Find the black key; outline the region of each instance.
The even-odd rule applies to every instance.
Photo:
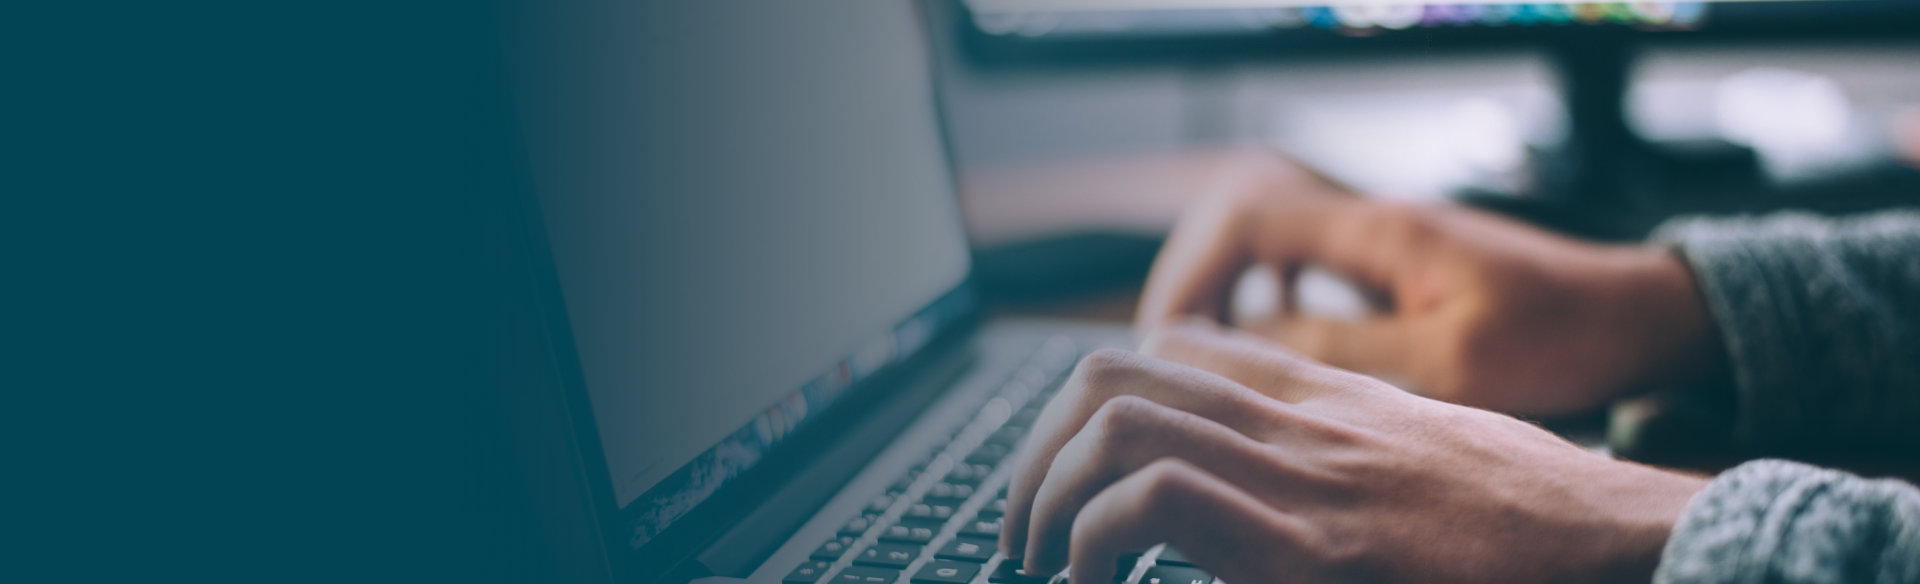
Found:
[[[944,526],[946,520],[928,518],[902,517],[897,523],[897,525],[903,525],[912,528],[927,528],[937,532]]]
[[[1140,584],[1211,584],[1213,580],[1211,576],[1196,568],[1169,566],[1156,566],[1150,568],[1145,572],[1140,580]]]
[[[1122,553],[1116,562],[1115,571],[1114,582],[1122,582],[1130,575],[1141,559],[1144,555],[1144,552]]]
[[[832,562],[815,560],[803,563],[783,579],[783,584],[812,584],[825,574]]]
[[[1197,565],[1174,548],[1169,547],[1163,549],[1156,562],[1159,565],[1179,566],[1190,567]]]
[[[918,584],[966,584],[978,573],[980,566],[972,563],[944,560],[935,560],[925,565],[913,575],[911,582]]]
[[[928,463],[922,462],[912,467],[899,479],[890,487],[890,490],[899,491],[905,491],[919,476],[925,469]]]
[[[987,443],[977,448],[964,460],[968,463],[979,465],[995,465],[1011,453],[1011,448],[1006,445]]]
[[[916,527],[904,525],[894,525],[889,527],[881,533],[880,538],[883,541],[898,543],[927,544],[934,538],[935,530],[927,527]]]
[[[835,561],[851,547],[857,538],[849,536],[841,536],[824,544],[813,552],[810,557],[817,560]]]
[[[959,535],[976,536],[991,538],[998,538],[1001,530],[1002,519],[980,519],[964,522],[959,531]]]
[[[867,508],[868,513],[880,514],[883,513],[893,504],[895,497],[891,494],[883,494],[870,502]]]
[[[1029,406],[1015,412],[1005,424],[1005,426],[1024,429],[1029,428],[1036,420],[1041,411],[1039,406],[1034,405]]]
[[[1007,447],[1010,449],[1018,446],[1026,435],[1026,431],[1024,428],[1012,427],[1002,427],[986,438],[983,444],[995,444]]]
[[[996,550],[997,544],[996,540],[962,537],[957,537],[945,545],[936,553],[936,557],[942,559],[983,563],[990,559]]]
[[[916,504],[908,507],[902,519],[928,519],[944,521],[951,517],[954,511],[954,507],[949,505]]]
[[[942,482],[933,484],[926,494],[924,502],[931,504],[944,504],[958,506],[973,495],[975,491],[975,487],[971,485]]]
[[[863,535],[879,516],[868,514],[852,519],[839,530],[839,534],[845,536],[858,536]]]
[[[985,519],[992,519],[1001,517],[1005,514],[1006,506],[1006,500],[1003,496],[984,505],[978,512],[978,517]]]
[[[854,561],[856,565],[872,566],[902,569],[911,563],[918,555],[920,550],[918,546],[899,544],[879,543],[865,549],[857,555]]]
[[[988,577],[989,582],[995,584],[1045,584],[1051,579],[1051,575],[1037,576],[1030,576],[1020,573],[1021,559],[1011,558],[1003,561]]]
[[[862,566],[850,566],[839,573],[833,580],[834,584],[890,584],[899,578],[900,570]]]
[[[992,471],[992,467],[985,464],[961,464],[955,466],[951,472],[944,478],[944,482],[957,485],[963,485],[976,486],[985,480]]]

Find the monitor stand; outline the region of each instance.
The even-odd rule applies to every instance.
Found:
[[[1560,158],[1566,161],[1555,174],[1544,177],[1555,190],[1574,197],[1631,202],[1636,198],[1658,195],[1663,201],[1686,194],[1673,191],[1703,187],[1750,189],[1763,185],[1758,158],[1751,149],[1720,140],[1652,143],[1644,139],[1629,126],[1626,107],[1635,61],[1635,44],[1620,30],[1570,31],[1549,47],[1566,111],[1569,131]]]
[[[1533,152],[1531,187],[1524,193],[1461,192],[1462,201],[1513,214],[1565,231],[1597,239],[1622,240],[1638,239],[1678,199],[1706,196],[1722,197],[1766,188],[1756,154],[1751,149],[1720,140],[1652,143],[1635,132],[1628,123],[1626,106],[1635,60],[1634,42],[1622,30],[1565,30],[1547,46],[1565,111],[1567,131],[1561,145]]]

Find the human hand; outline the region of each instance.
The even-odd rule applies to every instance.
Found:
[[[1270,321],[1239,324],[1327,364],[1404,381],[1417,391],[1447,401],[1525,415],[1567,414],[1593,408],[1633,390],[1689,383],[1718,369],[1722,351],[1687,266],[1668,251],[1646,247],[1597,245],[1568,239],[1490,214],[1462,208],[1412,206],[1369,201],[1310,182],[1283,180],[1242,184],[1197,203],[1173,229],[1148,278],[1137,325],[1145,331],[1195,315],[1223,319],[1235,281],[1249,265],[1266,264],[1289,276],[1310,263],[1350,278],[1386,307],[1384,313],[1349,322],[1285,312]]]
[[[1190,326],[1158,332],[1141,355],[1109,350],[1088,356],[1041,415],[1014,466],[1000,548],[1011,557],[1023,557],[1029,573],[1051,574],[1071,563],[1071,582],[1108,583],[1119,555],[1166,542],[1224,581],[1551,582],[1648,580],[1682,507],[1706,480],[1609,459],[1511,417],[1414,396],[1373,379],[1310,362],[1264,341]]]

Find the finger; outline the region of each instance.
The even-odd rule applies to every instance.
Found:
[[[1014,464],[1015,471],[1009,486],[1006,525],[1025,526],[1029,521],[1032,500],[1057,452],[1071,439],[1106,401],[1121,395],[1139,396],[1163,405],[1210,419],[1249,436],[1268,431],[1272,412],[1282,406],[1254,391],[1215,374],[1190,367],[1147,358],[1123,351],[1107,349],[1092,353],[1081,361],[1052,402],[1042,411]],[[1003,530],[1000,550],[1015,558],[1025,549],[1026,533],[1022,528]]]
[[[1391,290],[1392,276],[1409,255],[1408,244],[1418,240],[1410,237],[1380,237],[1379,230],[1411,231],[1423,221],[1421,209],[1367,202],[1358,198],[1329,196],[1322,193],[1280,193],[1265,195],[1234,194],[1206,198],[1179,220],[1155,261],[1142,296],[1137,323],[1142,330],[1153,330],[1188,315],[1221,318],[1235,282],[1246,267],[1257,261],[1275,266],[1280,273],[1290,273],[1300,264],[1314,263],[1353,279],[1358,285],[1376,290]]]
[[[1143,354],[1211,371],[1272,398],[1290,403],[1301,403],[1319,397],[1370,385],[1360,382],[1349,372],[1335,370],[1306,358],[1287,347],[1257,336],[1223,329],[1210,324],[1191,321],[1150,334],[1141,349]]]
[[[1298,559],[1311,531],[1305,522],[1275,510],[1233,484],[1190,464],[1170,458],[1153,463],[1117,482],[1089,501],[1072,526],[1070,561],[1072,582],[1110,582],[1118,555],[1164,542],[1181,550],[1202,567],[1227,581],[1242,582],[1272,581],[1275,575],[1290,573],[1288,566],[1302,565]]]
[[[1430,208],[1357,199],[1320,197],[1301,201],[1269,212],[1264,220],[1267,226],[1253,231],[1252,249],[1256,260],[1277,266],[1291,279],[1302,265],[1312,264],[1345,278],[1368,294],[1390,294],[1396,277],[1432,237],[1432,215],[1438,212]]]
[[[1351,321],[1307,316],[1288,316],[1260,325],[1259,330],[1304,355],[1331,366],[1376,375],[1407,376],[1412,368],[1410,361],[1413,336],[1404,321],[1390,317],[1374,317]]]
[[[1172,319],[1195,315],[1216,319],[1223,318],[1234,280],[1248,265],[1252,257],[1243,227],[1247,222],[1236,199],[1225,196],[1215,196],[1200,200],[1180,217],[1155,258],[1142,294],[1136,320],[1142,330],[1151,330]]]
[[[1160,459],[1176,458],[1208,470],[1237,484],[1282,486],[1278,453],[1249,437],[1216,422],[1134,396],[1123,396],[1107,401],[1080,432],[1070,439],[1056,456],[1033,500],[1030,523],[1010,527],[1027,529],[1026,566],[1045,573],[1058,570],[1067,561],[1068,543],[1074,519],[1090,499],[1114,482]]]

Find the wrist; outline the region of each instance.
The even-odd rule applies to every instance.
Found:
[[[1676,252],[1663,247],[1636,247],[1615,248],[1621,276],[1613,288],[1624,343],[1638,353],[1628,384],[1631,390],[1641,391],[1690,386],[1711,382],[1725,371],[1725,353],[1717,326],[1712,319],[1690,267]]]
[[[1666,471],[1623,462],[1618,464],[1634,467],[1631,472],[1609,471],[1612,480],[1595,483],[1609,485],[1603,497],[1603,508],[1613,516],[1606,533],[1598,534],[1594,548],[1601,553],[1590,572],[1598,582],[1650,582],[1674,528],[1693,496],[1705,488],[1708,483],[1706,478]]]

